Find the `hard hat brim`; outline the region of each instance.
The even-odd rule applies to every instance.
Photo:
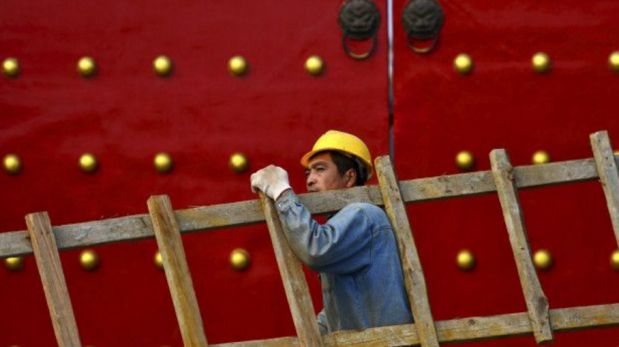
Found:
[[[301,165],[305,168],[308,168],[310,159],[315,155],[322,152],[335,151],[349,156],[353,155],[338,148],[327,148],[322,148],[318,150],[313,150],[303,155],[300,161]],[[372,177],[373,171],[373,165],[360,158],[359,159],[367,166],[368,172],[368,179]]]
[[[309,164],[309,160],[315,155],[318,153],[328,151],[338,151],[337,149],[331,148],[322,148],[324,149],[317,150],[313,150],[309,152],[302,156],[300,162],[303,167],[307,168]]]

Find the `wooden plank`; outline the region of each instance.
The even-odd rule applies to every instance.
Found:
[[[148,213],[130,216],[63,225],[54,227],[59,249],[64,249],[155,237]],[[229,227],[240,226],[264,222],[265,218],[259,200],[244,201],[177,210],[175,213],[181,232],[211,231]],[[324,213],[338,210],[350,203],[362,201],[377,204],[383,203],[378,188],[374,187],[356,187],[344,191],[302,194],[299,198],[313,213]],[[23,255],[32,253],[32,249],[27,239],[25,230],[0,233],[0,257]]]
[[[77,325],[71,303],[59,255],[49,217],[46,212],[27,214],[25,218],[37,266],[43,287],[56,339],[60,347],[69,346],[81,346]]]
[[[537,343],[550,342],[554,339],[549,319],[549,306],[547,298],[544,294],[531,259],[531,252],[529,247],[523,213],[521,209],[512,167],[505,149],[496,149],[491,151],[490,156],[492,170],[508,233],[527,307],[534,335]]]
[[[190,271],[186,259],[183,245],[178,225],[168,195],[152,196],[148,199],[147,204],[152,221],[159,250],[162,256],[165,273],[175,310],[183,341],[185,346],[207,346],[207,340],[204,331],[198,303],[193,286]]]
[[[598,172],[606,198],[608,208],[617,243],[619,248],[619,175],[615,158],[607,131],[600,131],[590,135],[591,144]]]
[[[400,256],[408,297],[415,321],[416,329],[423,347],[430,346],[437,347],[439,343],[429,303],[424,275],[405,207],[399,188],[397,179],[388,155],[375,158],[375,167],[386,210],[394,230],[400,252]]]
[[[148,238],[154,236],[150,219],[147,214],[136,215],[65,225],[54,227],[58,249],[67,249],[130,240]],[[496,191],[490,170],[477,172],[400,181],[400,187],[403,200],[412,203],[490,193]],[[262,222],[265,220],[258,200],[245,201],[178,210],[175,213],[181,232],[207,231]],[[593,158],[514,168],[517,187],[522,188],[591,180],[599,178]],[[300,200],[314,214],[326,213],[338,210],[352,202],[367,202],[379,205],[383,204],[381,195],[377,186],[354,187],[346,190],[303,194],[299,196]],[[16,256],[33,253],[30,243],[26,238],[26,230],[0,233],[0,257]]]
[[[322,340],[317,322],[313,305],[304,272],[301,263],[291,250],[285,235],[285,231],[278,216],[273,200],[266,197],[263,193],[259,194],[272,243],[276,259],[282,280],[298,338],[301,345],[310,347],[317,346],[323,346]]]
[[[460,318],[451,320],[437,321],[436,326],[440,343],[469,342],[491,339],[525,335],[533,333],[527,312],[483,317],[476,317]],[[392,326],[373,328],[360,331],[341,331],[324,336],[325,346],[386,346],[419,345],[420,341],[417,334],[415,324]],[[572,331],[586,328],[619,326],[619,303],[614,304],[555,309],[550,310],[551,323],[555,331]],[[272,339],[238,342],[213,345],[215,347],[248,347],[259,346],[270,347],[299,346],[297,338],[292,337],[283,337]]]
[[[475,172],[440,176],[401,181],[400,188],[405,202],[420,202],[452,198],[456,198],[496,192],[492,171],[479,171]],[[529,188],[575,182],[587,181],[597,178],[594,159],[585,159],[550,163],[542,165],[530,165],[515,167],[514,172],[518,188]]]

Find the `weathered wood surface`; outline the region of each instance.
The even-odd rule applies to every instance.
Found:
[[[64,249],[153,237],[152,226],[147,214],[128,216],[53,227],[59,249]],[[490,193],[496,191],[491,171],[477,172],[400,181],[401,194],[405,202],[418,202]],[[177,210],[175,213],[181,232],[205,231],[264,222],[264,217],[258,199],[238,202]],[[591,158],[587,159],[518,167],[514,168],[516,183],[519,188],[533,187],[564,183],[593,180],[598,178],[595,161]],[[351,202],[367,202],[379,205],[384,204],[377,185],[351,188],[346,190],[301,194],[299,197],[312,213],[319,214],[338,210]],[[32,249],[26,237],[26,231],[0,232],[0,257],[16,256],[32,253]]]
[[[55,335],[59,346],[64,347],[81,346],[77,325],[71,303],[54,235],[48,214],[45,212],[28,214],[25,218],[35,258],[45,295]]]
[[[435,322],[440,343],[467,342],[496,338],[527,335],[532,333],[532,329],[527,312],[483,317],[471,317],[440,321]],[[419,345],[420,343],[415,324],[373,328],[360,331],[342,331],[323,336],[325,346],[388,346]],[[557,309],[550,310],[550,321],[555,331],[568,331],[596,327],[619,326],[619,303],[615,304],[599,305]],[[228,343],[213,345],[219,347],[253,347],[261,346],[270,347],[299,346],[298,340],[293,337],[283,337],[274,339]]]
[[[408,297],[415,320],[415,324],[422,347],[438,347],[439,344],[433,317],[431,312],[424,275],[405,207],[398,184],[389,156],[376,157],[375,166],[386,212],[394,229],[400,252],[400,258]]]
[[[609,212],[617,243],[619,248],[619,173],[617,169],[617,163],[612,149],[607,131],[600,131],[590,135],[591,144],[600,179],[605,195]]]
[[[491,150],[490,157],[491,165],[495,183],[509,237],[526,303],[534,335],[537,343],[549,342],[553,340],[552,328],[550,324],[548,300],[545,296],[533,265],[522,211],[513,174],[513,169],[505,150],[501,149]]]
[[[159,250],[162,256],[165,273],[175,310],[184,346],[207,346],[207,341],[197,299],[195,293],[189,268],[186,259],[180,232],[169,197],[165,195],[150,197],[147,203]]]
[[[272,242],[276,259],[284,287],[289,306],[299,341],[301,345],[306,347],[323,346],[323,344],[316,318],[314,309],[306,279],[303,271],[302,264],[292,251],[284,234],[286,232],[283,228],[272,199],[267,198],[264,194],[259,193],[261,202]]]

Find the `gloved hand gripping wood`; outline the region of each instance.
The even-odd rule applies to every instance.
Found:
[[[270,198],[275,200],[285,191],[291,188],[289,181],[287,172],[279,166],[270,165],[256,172],[251,175],[251,187],[253,192],[261,191]]]

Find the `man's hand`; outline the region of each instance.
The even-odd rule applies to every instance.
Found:
[[[251,186],[253,192],[261,191],[269,197],[275,200],[279,197],[281,193],[288,189],[292,189],[289,184],[288,175],[286,171],[280,167],[272,165],[270,165],[256,172],[251,175]]]

